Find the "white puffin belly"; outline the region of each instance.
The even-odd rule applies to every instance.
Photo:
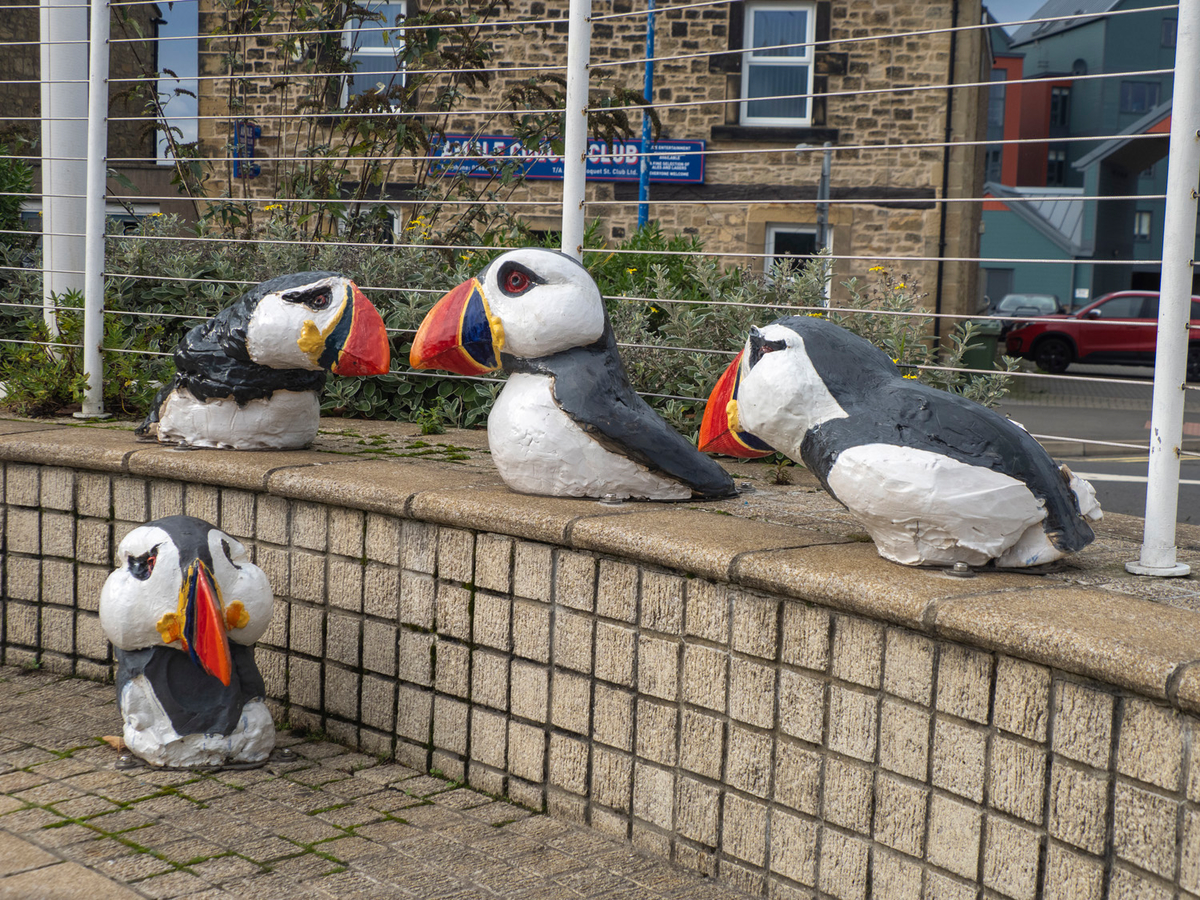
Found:
[[[513,490],[525,493],[559,496],[600,497],[610,494],[618,498],[678,500],[691,498],[689,487],[653,473],[629,459],[608,451],[589,436],[557,406],[551,394],[550,376],[518,373],[511,376],[488,417],[488,438],[492,457],[503,480]]]
[[[320,402],[315,391],[297,391],[277,390],[268,398],[254,399],[241,406],[232,398],[200,400],[185,388],[175,388],[161,405],[157,439],[163,442],[183,442],[195,447],[246,450],[271,449],[302,449],[312,444],[319,427]]]
[[[979,566],[994,558],[999,566],[1016,567],[1036,565],[1060,558],[1064,554],[1048,541],[1041,524],[1045,517],[1044,505],[1021,481],[986,468],[971,465],[928,451],[885,444],[866,444],[841,452],[826,479],[836,498],[861,519],[881,555],[898,563],[951,565],[957,561]]]

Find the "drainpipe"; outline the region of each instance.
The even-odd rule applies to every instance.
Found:
[[[646,59],[644,81],[644,95],[647,105],[643,111],[641,149],[639,164],[639,183],[638,230],[642,229],[648,222],[648,204],[650,173],[650,160],[648,156],[652,146],[651,137],[652,122],[649,110],[653,100],[654,80],[655,0],[649,0],[646,39]]]
[[[956,65],[957,30],[950,31],[949,69],[944,136],[942,175],[942,185],[937,268],[935,292],[934,344],[936,348],[940,342],[941,332],[941,321],[940,317],[943,307],[943,289],[945,262],[948,203],[945,202],[948,194],[950,175],[950,144],[952,137],[952,119],[954,100],[954,88]],[[959,0],[953,0],[952,7],[951,28],[956,30],[959,14]]]

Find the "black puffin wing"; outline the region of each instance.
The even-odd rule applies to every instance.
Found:
[[[889,384],[871,406],[888,410],[886,423],[877,424],[873,430],[875,440],[928,450],[968,464],[989,468],[1023,482],[1033,494],[1044,501],[1047,514],[1046,532],[1061,549],[1076,551],[1091,542],[1095,536],[1079,512],[1078,502],[1055,462],[1038,442],[1022,428],[990,409],[960,396],[911,382]],[[866,412],[860,410],[845,422],[866,417]]]
[[[605,348],[594,345],[567,351],[540,365],[534,364],[527,369],[554,376],[552,394],[560,408],[595,440],[610,451],[628,458],[654,472],[688,486],[698,498],[717,499],[732,496],[735,490],[731,477],[717,464],[671,428],[630,386],[614,347]]]

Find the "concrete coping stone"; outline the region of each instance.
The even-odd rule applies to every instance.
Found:
[[[73,467],[259,491],[290,499],[323,503],[612,555],[872,618],[1104,681],[1193,712],[1200,712],[1200,589],[1195,575],[1175,585],[1126,575],[1120,561],[1137,557],[1141,521],[1117,515],[1100,524],[1097,542],[1060,567],[1037,573],[978,569],[971,578],[954,578],[942,570],[903,567],[881,559],[855,519],[821,491],[811,474],[796,468],[791,486],[773,487],[770,466],[727,461],[737,480],[750,479],[757,489],[722,502],[605,504],[591,500],[530,496],[512,493],[500,481],[478,432],[452,433],[439,446],[454,453],[409,449],[432,443],[415,439],[412,427],[327,419],[322,425],[342,443],[296,452],[179,451],[136,442],[128,427],[70,426],[0,420],[0,461]],[[1180,525],[1180,548],[1200,549],[1200,529]],[[391,458],[362,458],[382,446],[392,448]],[[371,440],[355,439],[359,423]],[[353,442],[369,446],[355,456]]]

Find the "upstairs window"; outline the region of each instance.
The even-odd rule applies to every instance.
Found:
[[[743,125],[808,126],[812,120],[812,94],[815,29],[815,4],[810,2],[747,2],[745,8],[745,50],[742,63],[742,98],[740,120]]]
[[[343,45],[347,50],[347,61],[352,71],[345,79],[341,100],[343,107],[350,99],[374,90],[385,95],[394,87],[402,87],[406,81],[402,57],[404,34],[397,24],[402,21],[406,12],[406,2],[373,2],[367,0],[356,5],[376,15],[366,18],[348,18],[343,33]]]
[[[1127,82],[1120,83],[1120,113],[1145,113],[1159,104],[1159,84],[1155,82]]]
[[[1050,119],[1049,123],[1051,127],[1066,127],[1069,123],[1070,89],[1066,87],[1052,87],[1050,101]]]
[[[1134,225],[1134,239],[1137,241],[1150,241],[1151,235],[1153,217],[1151,211],[1140,210],[1135,212]]]
[[[1048,151],[1046,185],[1051,186],[1060,186],[1066,184],[1067,158],[1066,151],[1061,149],[1052,149]]]

